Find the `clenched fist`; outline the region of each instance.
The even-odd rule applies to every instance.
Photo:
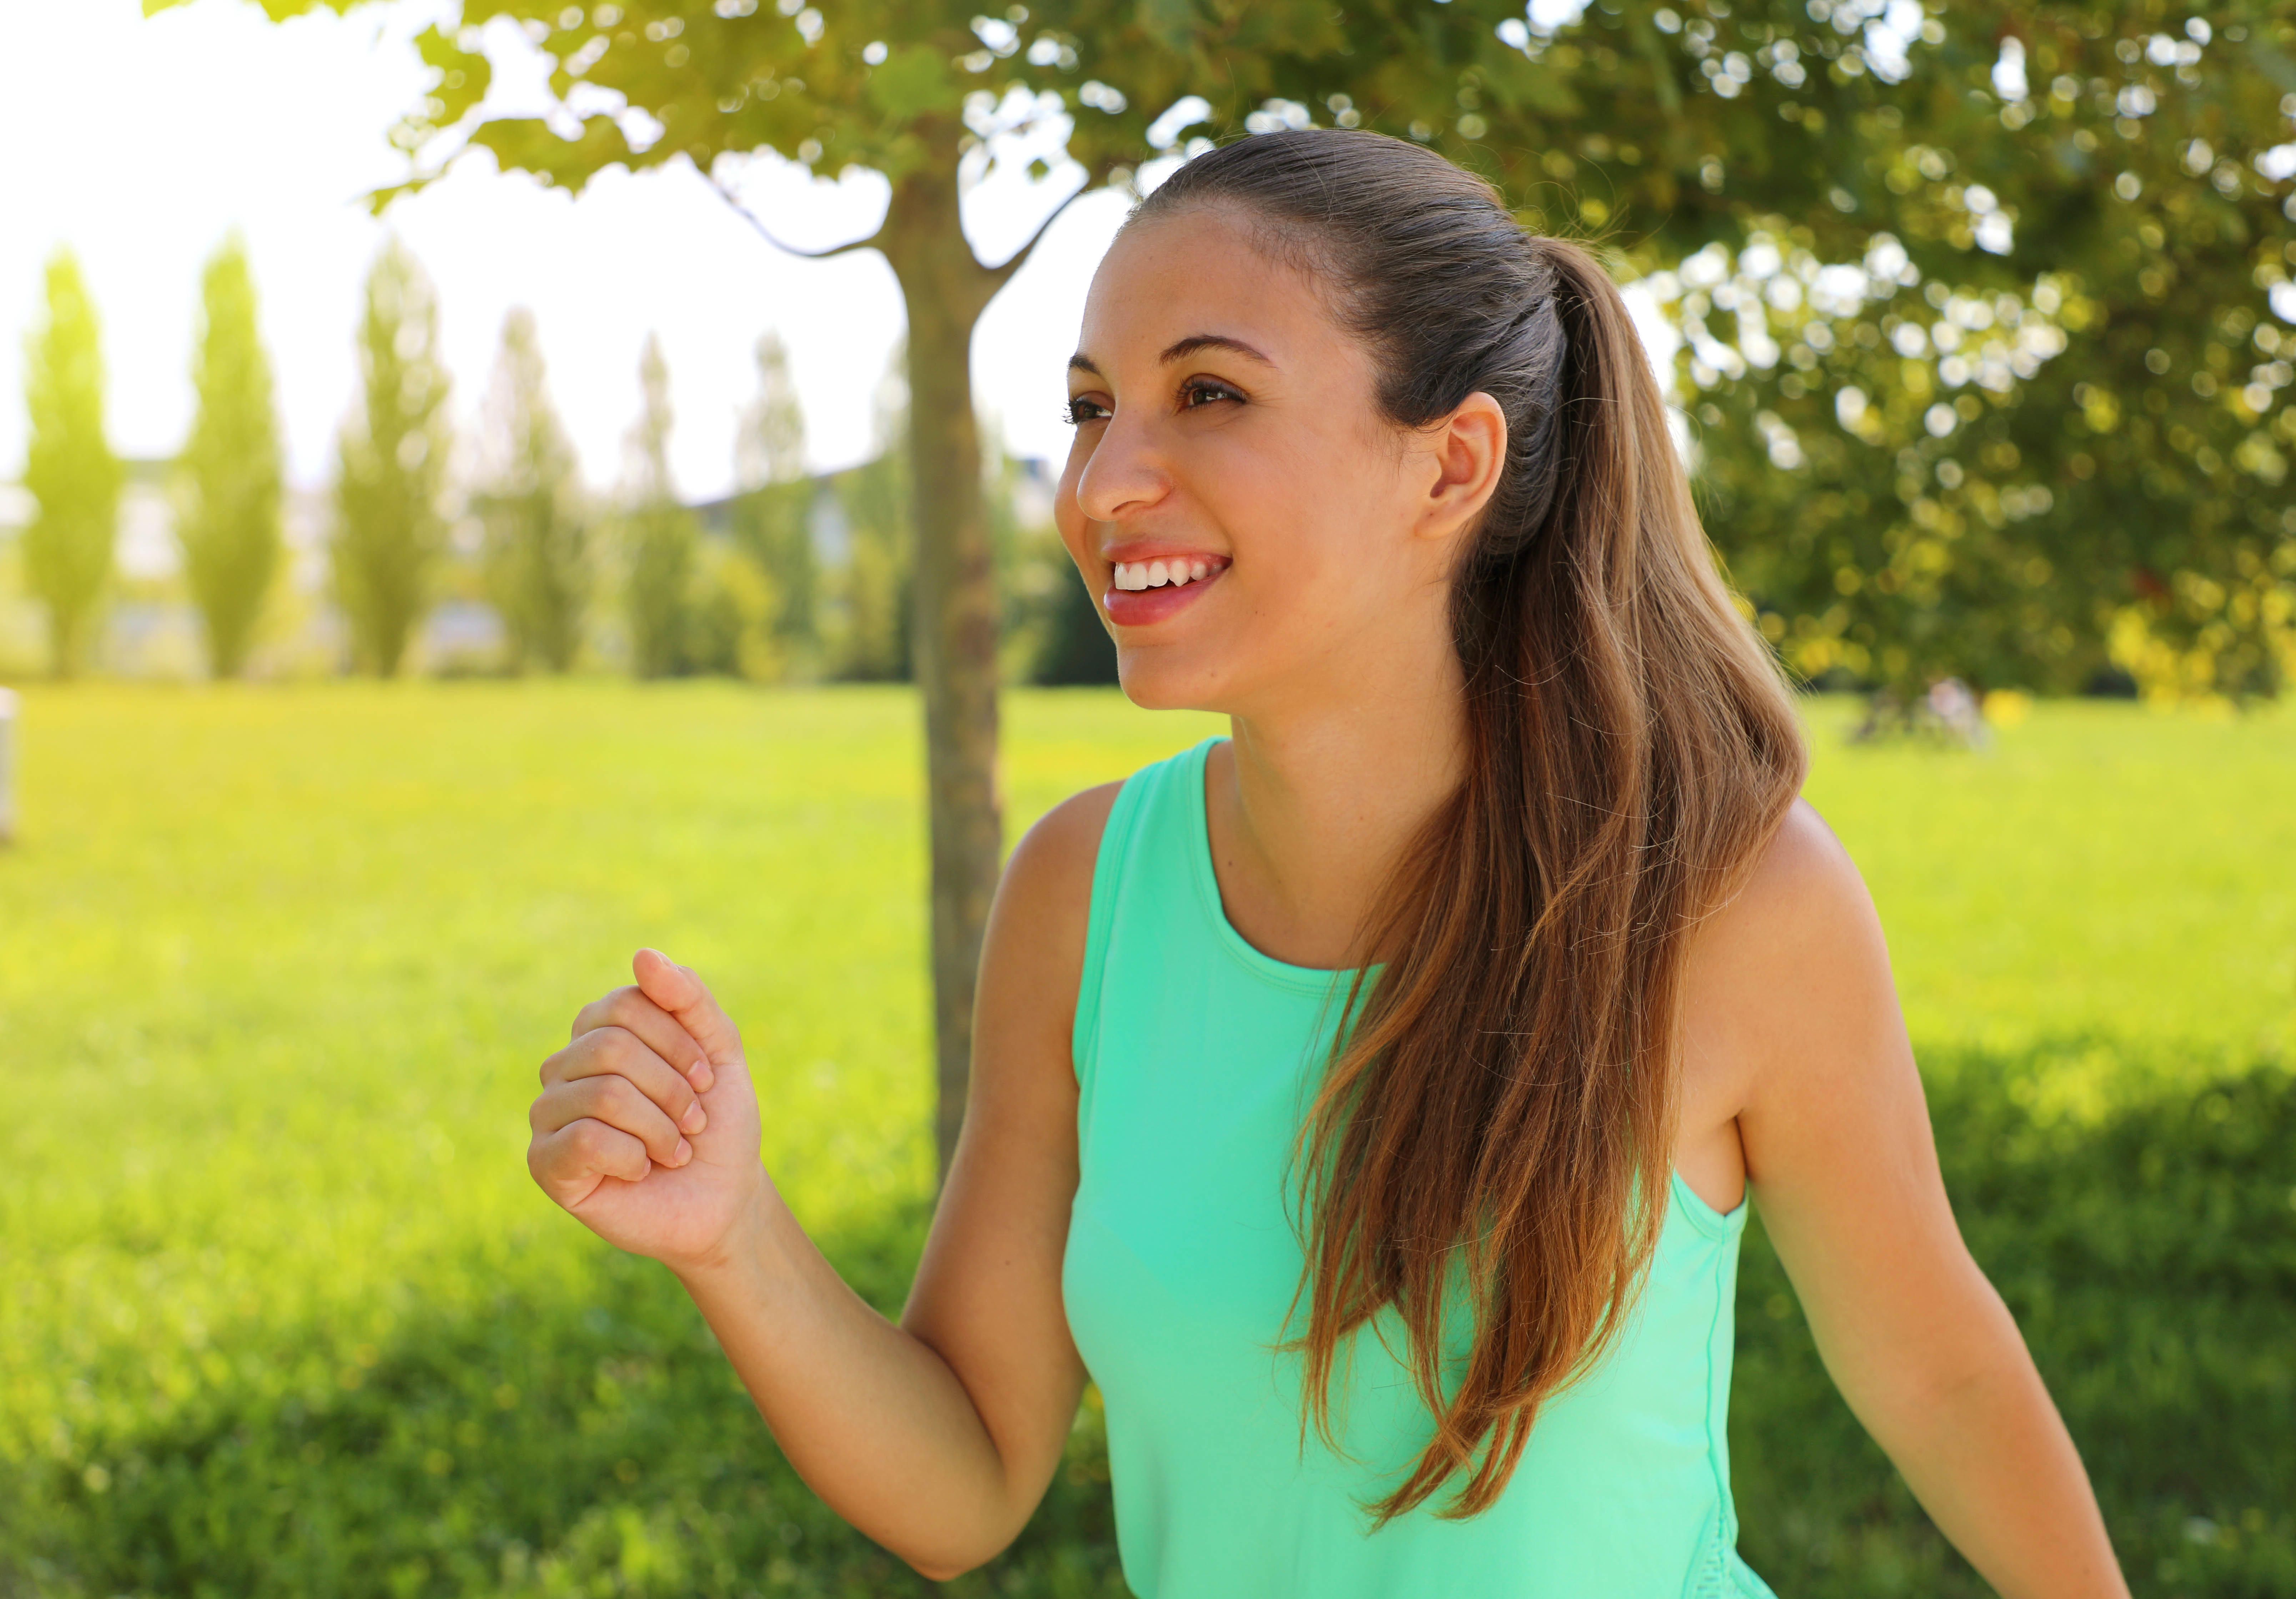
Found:
[[[707,1265],[726,1250],[731,1234],[769,1186],[760,1163],[760,1114],[737,1030],[695,973],[646,948],[633,959],[636,985],[619,988],[580,1010],[570,1043],[541,1065],[542,1093],[530,1108],[529,1170],[543,1191],[612,1244],[679,1268]]]

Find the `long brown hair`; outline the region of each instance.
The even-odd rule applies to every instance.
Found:
[[[1382,1525],[1464,1476],[1441,1515],[1464,1519],[1490,1507],[1513,1472],[1542,1404],[1589,1369],[1620,1337],[1652,1254],[1671,1180],[1683,966],[1690,931],[1738,886],[1798,792],[1807,762],[1795,713],[1771,657],[1733,603],[1695,513],[1654,379],[1619,291],[1595,257],[1578,244],[1528,235],[1488,185],[1429,151],[1373,133],[1313,129],[1250,136],[1187,162],[1142,204],[1134,222],[1204,204],[1236,209],[1277,256],[1300,267],[1376,358],[1380,408],[1398,427],[1429,425],[1479,390],[1499,401],[1509,426],[1504,473],[1453,578],[1450,613],[1468,709],[1465,775],[1392,872],[1362,946],[1384,960],[1376,982],[1356,976],[1330,1065],[1300,1132],[1297,1169],[1307,1264],[1301,1285],[1307,1416],[1332,1441],[1331,1384],[1345,1341],[1390,1306],[1407,1333],[1406,1365],[1436,1425],[1410,1476],[1369,1508]],[[1473,1323],[1464,1365],[1447,1356],[1446,1308],[1463,1302]]]

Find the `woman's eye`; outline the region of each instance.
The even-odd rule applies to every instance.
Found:
[[[1076,397],[1068,401],[1063,411],[1065,420],[1072,426],[1105,419],[1110,413],[1096,402],[1084,397]]]
[[[1181,395],[1182,409],[1193,409],[1216,401],[1229,400],[1241,401],[1242,398],[1234,389],[1216,381],[1201,378],[1191,380],[1184,385]]]

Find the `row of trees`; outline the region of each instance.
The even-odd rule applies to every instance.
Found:
[[[434,289],[412,254],[394,240],[369,272],[358,337],[360,389],[339,432],[329,567],[356,667],[384,676],[398,673],[426,612],[459,574],[490,602],[504,627],[504,668],[565,672],[581,657],[601,609],[616,609],[628,667],[642,677],[716,672],[761,681],[906,678],[911,673],[906,386],[898,357],[876,400],[876,459],[834,480],[841,537],[826,556],[816,547],[816,487],[807,468],[804,421],[782,344],[770,334],[758,346],[758,390],[736,434],[736,493],[726,507],[726,537],[706,537],[700,512],[680,501],[670,473],[669,373],[658,340],[649,338],[638,365],[640,406],[616,491],[601,500],[582,488],[574,451],[552,404],[534,316],[522,308],[509,314],[474,452],[461,448],[451,420]],[[258,334],[254,285],[242,244],[230,240],[207,266],[193,362],[196,415],[169,481],[187,590],[203,621],[211,672],[226,678],[243,672],[282,573],[283,474],[270,365]],[[69,676],[80,661],[110,575],[123,472],[105,440],[98,317],[74,258],[62,250],[48,265],[46,319],[28,342],[31,446],[25,480],[38,508],[23,545],[25,577],[48,613],[53,670]],[[999,512],[997,545],[1010,578],[1006,620],[1019,656],[1042,657],[1052,676],[1094,681],[1112,676],[1112,655],[1048,528],[1021,527],[1012,491],[1014,464],[999,457],[988,501]],[[478,536],[459,563],[453,529],[458,520]]]
[[[196,414],[172,483],[185,581],[205,622],[209,657],[217,676],[236,676],[246,663],[264,602],[281,566],[283,476],[270,367],[257,334],[255,291],[243,248],[234,238],[206,266],[193,365]],[[22,542],[25,578],[47,611],[53,668],[66,676],[80,663],[111,571],[124,471],[105,438],[103,376],[98,316],[75,258],[62,250],[46,264],[46,318],[27,341],[26,398],[31,425],[23,480],[37,506]]]

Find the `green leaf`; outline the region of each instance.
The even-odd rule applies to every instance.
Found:
[[[906,123],[931,111],[946,105],[955,95],[948,62],[943,53],[928,44],[918,43],[900,46],[871,72],[865,90],[870,102],[897,123]]]
[[[1136,13],[1137,26],[1152,39],[1174,53],[1184,53],[1188,50],[1198,22],[1191,0],[1138,0]]]

